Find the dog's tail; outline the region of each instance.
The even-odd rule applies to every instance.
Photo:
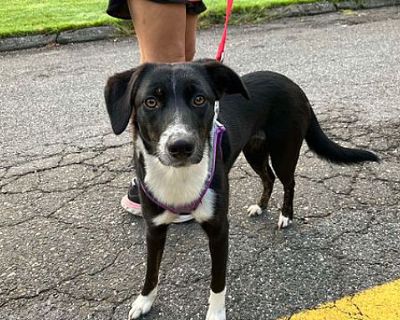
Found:
[[[322,130],[315,115],[313,110],[310,107],[311,111],[311,121],[305,138],[308,145],[310,149],[322,158],[334,163],[341,164],[349,164],[363,162],[368,161],[372,161],[379,162],[379,158],[373,153],[365,150],[348,148],[339,145],[328,138]]]

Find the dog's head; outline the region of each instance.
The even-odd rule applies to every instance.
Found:
[[[113,130],[116,135],[123,132],[132,118],[136,133],[142,140],[147,153],[157,157],[163,165],[178,167],[199,163],[203,157],[204,149],[208,140],[214,113],[214,102],[219,99],[225,94],[240,94],[248,99],[248,93],[239,76],[229,68],[217,62],[208,60],[191,63],[173,64],[145,64],[138,67],[110,77],[105,88],[105,99]]]

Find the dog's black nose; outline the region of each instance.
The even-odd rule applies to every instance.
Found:
[[[172,142],[168,144],[167,148],[170,155],[175,158],[180,159],[184,159],[189,157],[193,154],[194,150],[194,143],[190,141],[182,139],[180,139]]]

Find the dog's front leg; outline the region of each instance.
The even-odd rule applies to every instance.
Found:
[[[162,256],[165,244],[168,226],[167,225],[155,226],[151,225],[146,228],[147,262],[145,282],[141,293],[132,304],[128,319],[130,320],[139,318],[140,316],[149,312],[157,294],[157,290],[159,271]]]
[[[209,299],[209,306],[206,318],[206,320],[226,320],[225,304],[226,282],[226,271],[228,255],[228,242],[229,226],[226,214],[223,214],[210,221],[203,223],[202,226],[208,236],[212,263],[211,276],[211,287]]]

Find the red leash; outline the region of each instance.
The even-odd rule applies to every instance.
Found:
[[[222,62],[224,58],[224,54],[227,36],[228,23],[229,21],[232,10],[233,4],[233,0],[227,0],[227,3],[225,21],[224,28],[222,36],[215,59],[218,61]]]

